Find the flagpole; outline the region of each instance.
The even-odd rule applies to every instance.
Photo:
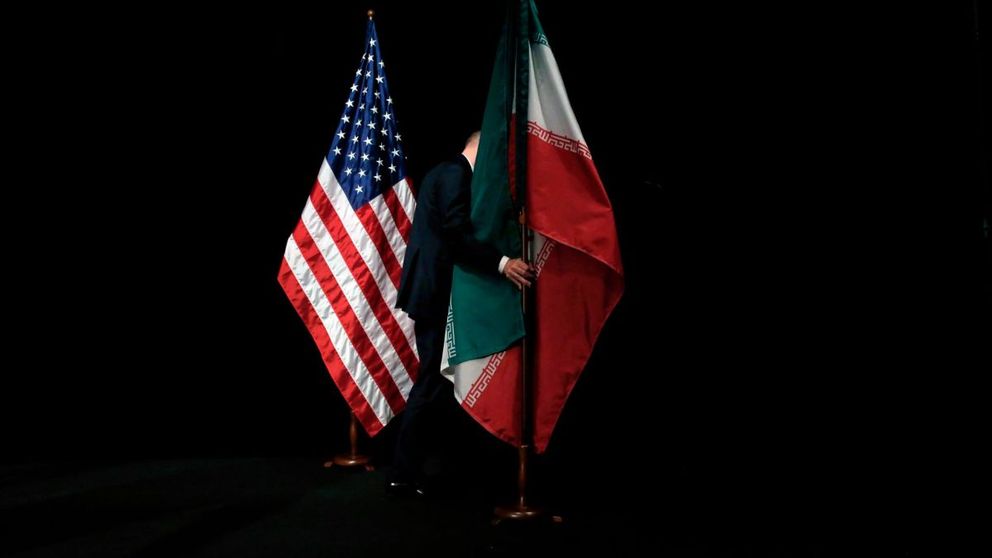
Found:
[[[329,468],[335,465],[346,467],[364,466],[367,471],[373,471],[374,467],[370,463],[370,457],[359,453],[357,448],[358,430],[358,420],[353,410],[350,414],[349,436],[350,448],[349,453],[336,455],[333,459],[324,462],[323,467]],[[368,8],[367,15],[370,21],[373,21],[374,10]]]
[[[358,422],[355,414],[351,411],[351,416],[349,430],[350,452],[346,454],[339,454],[332,459],[327,461],[323,465],[324,468],[329,468],[335,465],[346,467],[352,467],[363,466],[366,471],[373,471],[374,467],[370,463],[370,458],[369,456],[358,453],[357,443],[358,435]]]
[[[521,398],[521,444],[518,448],[517,500],[514,505],[496,507],[494,524],[506,519],[519,520],[529,520],[546,518],[544,510],[533,507],[528,503],[527,492],[530,450],[533,439],[533,399],[532,376],[534,368],[536,341],[536,296],[534,288],[521,288],[521,308],[524,318],[525,334],[522,340],[522,357],[520,382]],[[515,122],[507,128],[513,131],[515,166],[514,182],[517,198],[522,249],[522,258],[529,266],[532,262],[531,246],[534,233],[527,227],[526,210],[527,100],[529,77],[529,3],[525,1],[511,0],[508,9],[512,10],[514,3],[518,6],[518,17],[514,19],[514,35],[517,39],[513,64],[515,72]]]

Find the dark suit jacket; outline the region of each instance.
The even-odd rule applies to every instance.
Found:
[[[414,320],[439,319],[446,315],[448,309],[454,263],[470,267],[484,273],[497,274],[502,254],[493,247],[478,241],[473,237],[470,219],[471,185],[472,169],[464,156],[441,163],[429,172],[420,186],[411,234],[403,262],[402,276],[396,306],[406,311]]]

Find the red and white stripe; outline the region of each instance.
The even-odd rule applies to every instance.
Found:
[[[403,179],[357,211],[353,208],[325,160],[298,224],[288,240],[279,276],[279,281],[316,342],[331,376],[369,434],[374,435],[404,407],[419,366],[413,322],[403,311],[395,308],[402,264],[416,202],[408,181]]]

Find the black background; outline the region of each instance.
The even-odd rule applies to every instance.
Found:
[[[979,158],[979,79],[970,2],[914,13],[822,4],[769,8],[589,6],[539,1],[541,17],[577,116],[616,211],[627,289],[561,419],[546,461],[550,474],[663,505],[665,490],[681,485],[734,514],[755,505],[897,525],[896,536],[920,536],[913,522],[936,494],[961,494],[976,463],[970,438],[982,416],[975,384],[987,372],[988,244],[980,226],[990,204]],[[366,5],[329,4],[299,12],[258,8],[211,14],[181,9],[24,15],[26,36],[10,45],[10,148],[7,185],[8,360],[4,372],[4,450],[6,459],[235,455],[324,455],[343,445],[347,412],[306,331],[275,281],[284,246],[325,154],[363,45]],[[415,182],[478,126],[502,16],[501,2],[372,2],[390,86]],[[638,475],[615,474],[629,466],[640,466]]]

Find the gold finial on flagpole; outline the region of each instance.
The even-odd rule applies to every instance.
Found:
[[[374,10],[370,9],[367,12],[367,14],[370,20],[372,20],[374,15]]]

